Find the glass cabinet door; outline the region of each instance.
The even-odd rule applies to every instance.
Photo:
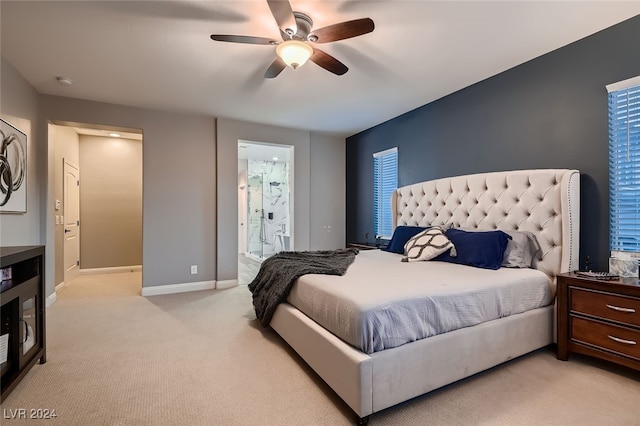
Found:
[[[28,354],[30,350],[39,348],[39,338],[40,332],[38,329],[38,323],[37,319],[38,311],[37,307],[38,300],[35,293],[22,301],[22,318],[20,322],[21,324],[21,344],[22,348],[21,353],[23,357]]]
[[[13,371],[18,369],[17,336],[18,329],[15,325],[15,320],[18,316],[18,297],[6,303],[0,307],[0,373],[2,378],[0,382],[4,382],[6,374],[11,374]]]

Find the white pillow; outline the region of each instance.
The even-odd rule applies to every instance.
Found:
[[[534,260],[542,260],[541,256],[542,252],[539,244],[535,236],[532,232],[524,231],[505,231],[511,238],[508,242],[504,255],[502,266],[516,268],[529,268],[533,266]]]
[[[404,253],[403,262],[414,261],[424,261],[432,259],[448,250],[453,249],[451,255],[455,256],[455,249],[453,244],[446,236],[443,229],[439,227],[432,227],[420,232],[408,240],[404,247]]]

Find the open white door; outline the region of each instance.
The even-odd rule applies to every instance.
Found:
[[[79,172],[78,167],[70,164],[65,159],[63,168],[64,184],[64,223],[64,253],[63,257],[64,267],[64,282],[68,284],[79,275],[80,249],[80,243],[79,239],[80,235],[79,208]]]

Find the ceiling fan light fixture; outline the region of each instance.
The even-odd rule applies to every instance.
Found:
[[[313,53],[313,48],[306,43],[298,40],[288,40],[283,42],[276,47],[276,53],[287,65],[294,69],[295,69],[303,65],[310,58]]]

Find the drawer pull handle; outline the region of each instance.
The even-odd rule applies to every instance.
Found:
[[[613,310],[621,312],[630,313],[635,313],[636,311],[635,309],[629,308],[620,307],[608,304],[606,304],[607,307]]]
[[[630,345],[634,345],[638,344],[636,342],[631,340],[627,340],[608,335],[609,338],[614,341],[620,343]]]

